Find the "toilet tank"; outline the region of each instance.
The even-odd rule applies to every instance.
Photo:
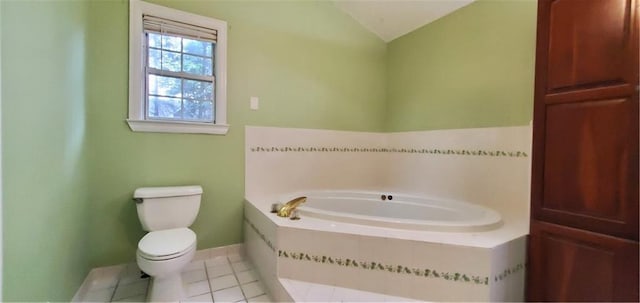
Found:
[[[201,186],[178,186],[176,187],[148,187],[136,189],[134,193],[134,199],[136,203],[138,217],[144,230],[149,231],[153,231],[191,226],[195,220],[198,213],[203,190]]]

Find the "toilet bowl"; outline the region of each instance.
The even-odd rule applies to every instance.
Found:
[[[134,199],[137,204],[137,212],[144,229],[150,231],[139,241],[135,259],[140,269],[151,277],[151,282],[147,297],[148,302],[160,302],[179,301],[186,298],[185,286],[182,280],[181,271],[193,259],[196,249],[196,234],[188,228],[193,222],[198,212],[202,190],[199,186],[144,188],[138,189],[134,194]]]
[[[179,228],[175,229],[165,230],[147,233],[139,242],[136,257],[137,263],[141,270],[149,275],[154,279],[148,294],[148,301],[152,302],[167,301],[177,301],[186,297],[184,290],[184,284],[181,277],[181,270],[193,259],[196,248],[196,236],[194,232],[187,228]]]

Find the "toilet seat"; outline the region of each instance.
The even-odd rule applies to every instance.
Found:
[[[179,257],[195,249],[196,245],[196,236],[194,232],[187,228],[176,228],[165,230],[155,231],[147,233],[138,243],[138,253],[143,259],[158,261],[163,260],[167,260]]]

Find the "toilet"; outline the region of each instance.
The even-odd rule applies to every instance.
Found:
[[[187,297],[181,275],[181,270],[193,259],[196,249],[196,234],[189,228],[195,220],[199,210],[202,192],[202,186],[180,186],[178,187],[157,187],[137,188],[134,193],[138,217],[144,230],[149,232],[139,241],[136,256],[137,263],[141,270],[152,277],[146,301],[153,302],[179,301]]]

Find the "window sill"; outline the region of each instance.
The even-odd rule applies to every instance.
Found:
[[[204,134],[225,135],[228,131],[230,125],[224,124],[216,124],[192,122],[170,121],[142,120],[138,120],[126,119],[127,122],[131,130],[135,132],[148,132],[171,133],[187,133]]]

